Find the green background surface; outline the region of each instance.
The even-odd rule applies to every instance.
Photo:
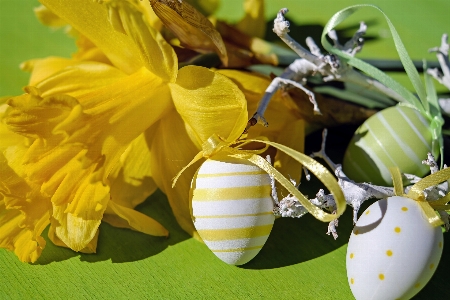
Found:
[[[350,208],[340,220],[338,230],[340,236],[337,241],[326,235],[327,225],[308,215],[300,219],[278,219],[268,241],[257,257],[249,263],[240,267],[229,266],[216,259],[206,246],[192,239],[177,225],[164,195],[158,191],[137,209],[151,216],[168,228],[171,234],[168,239],[153,237],[129,230],[114,228],[106,224],[101,224],[97,254],[80,254],[64,248],[56,247],[49,241],[40,259],[34,264],[23,264],[10,252],[0,248],[0,298],[13,299],[226,299],[352,299],[346,276],[345,265],[346,244],[352,227]],[[74,42],[65,36],[63,30],[48,29],[35,19],[32,8],[38,5],[37,1],[13,0],[0,0],[0,96],[21,94],[21,88],[26,84],[29,75],[19,70],[19,64],[28,59],[53,55],[69,57],[75,50]],[[415,59],[425,58],[434,60],[434,55],[427,55],[427,48],[439,45],[441,34],[450,30],[450,0],[432,1],[380,0],[370,2],[381,6],[394,23],[410,54]],[[348,5],[363,2],[326,0],[328,1],[267,1],[266,17],[269,21],[280,7],[290,8],[289,18],[293,21],[292,31],[297,30],[299,36],[311,35],[316,38],[326,21],[336,12]],[[368,36],[372,38],[366,44],[361,57],[397,59],[387,26],[380,16],[369,10],[348,21],[344,27],[352,28],[360,20],[365,20],[369,25]],[[450,247],[446,246],[440,264],[431,281],[415,299],[445,299],[448,295],[447,281],[450,264]],[[241,1],[223,1],[217,15],[232,21],[238,20],[242,14]],[[337,130],[335,139],[331,139],[329,149],[336,149],[331,155],[338,162],[342,157],[343,149],[332,146],[341,144]],[[307,138],[307,151],[317,151],[320,133]],[[317,192],[318,184],[304,182],[301,188],[305,194],[313,195]],[[449,236],[445,235],[445,243],[450,243]]]

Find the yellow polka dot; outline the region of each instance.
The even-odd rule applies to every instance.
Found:
[[[370,210],[367,210],[365,213],[367,216],[370,212]]]
[[[392,256],[393,254],[394,253],[390,250],[387,250],[386,253],[387,256]]]
[[[439,248],[442,248],[442,242],[439,242]]]
[[[349,259],[353,259],[354,255],[354,253],[351,253],[349,257],[351,258]]]
[[[359,234],[359,231],[358,230],[354,230],[354,234],[357,235]]]
[[[385,277],[384,274],[380,273],[382,274],[378,274],[380,275],[378,276],[380,280],[384,280]]]
[[[422,285],[420,283],[416,283],[414,287],[417,288],[418,288]]]
[[[435,268],[434,267],[434,264],[432,262],[429,267],[431,269]]]
[[[405,207],[400,208],[403,210],[401,211],[405,211],[405,212],[409,210],[407,209],[409,208]]]
[[[396,233],[400,233],[401,232],[401,228],[399,227],[395,227],[394,230]]]
[[[354,278],[351,278],[350,281],[351,284],[354,284]]]

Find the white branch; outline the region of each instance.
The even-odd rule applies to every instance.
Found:
[[[443,34],[441,39],[441,43],[440,47],[436,47],[429,49],[429,52],[435,52],[441,67],[442,73],[437,69],[428,69],[427,72],[432,76],[439,82],[445,86],[450,90],[450,68],[449,53],[448,34]]]
[[[338,185],[342,188],[346,203],[353,208],[353,223],[356,223],[358,218],[358,212],[361,206],[366,200],[373,199],[384,199],[395,195],[393,187],[388,187],[373,185],[369,183],[357,183],[346,176],[340,164],[335,164],[325,153],[327,130],[325,129],[322,135],[323,138],[320,150],[311,154],[311,157],[318,157],[324,160],[328,164],[335,174],[338,180]],[[295,197],[289,195],[281,200],[279,206],[274,207],[274,212],[277,216],[290,217],[301,217],[307,212]],[[324,190],[320,189],[315,198],[308,200],[317,207],[336,213],[337,209],[335,199],[332,194],[325,194]],[[424,193],[427,201],[433,201],[445,196],[448,190],[448,183],[444,182],[440,184],[426,189],[425,188]],[[436,161],[432,154],[428,153],[427,159],[422,162],[430,167],[431,173],[439,171]],[[335,220],[329,223],[327,234],[332,234],[335,239],[338,237],[336,230],[338,222]],[[444,211],[439,211],[446,229],[450,229],[449,218],[448,214]],[[412,183],[418,182],[422,178],[409,174],[403,174],[404,178],[408,180]],[[406,187],[404,192],[407,193],[410,187]]]
[[[288,10],[284,7],[278,13],[274,21],[274,26],[273,31],[293,50],[299,55],[300,59],[295,60],[285,71],[282,75],[273,79],[260,102],[257,111],[248,122],[245,132],[252,126],[258,123],[268,126],[268,124],[264,117],[265,111],[274,93],[283,85],[289,84],[301,89],[307,94],[314,106],[314,111],[317,115],[320,111],[312,93],[305,88],[298,82],[305,82],[307,78],[318,73],[321,75],[324,81],[330,81],[334,80],[338,81],[354,83],[368,90],[374,90],[382,93],[400,102],[406,101],[402,97],[395,92],[378,81],[359,72],[354,69],[344,61],[339,60],[335,55],[323,55],[318,47],[310,36],[305,40],[310,50],[310,52],[289,36],[289,22],[284,17]],[[363,44],[363,40],[362,36],[365,34],[367,27],[362,21],[358,30],[350,40],[342,46],[339,42],[336,34],[333,30],[329,34],[336,47],[348,53],[353,56],[362,49]]]

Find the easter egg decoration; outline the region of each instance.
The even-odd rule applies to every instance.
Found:
[[[271,231],[275,219],[274,208],[287,198],[295,199],[296,203],[302,207],[299,217],[308,211],[317,219],[324,222],[331,222],[337,219],[344,211],[346,206],[344,196],[336,180],[328,170],[312,158],[283,145],[262,139],[244,139],[232,142],[225,141],[215,134],[202,144],[202,150],[194,157],[192,161],[179,172],[173,181],[173,187],[184,170],[202,158],[207,158],[197,171],[192,180],[190,194],[193,223],[199,235],[211,251],[220,259],[228,264],[237,265],[245,264],[256,256],[265,243]],[[250,143],[258,143],[273,147],[283,152],[299,162],[320,180],[332,194],[335,200],[335,208],[332,213],[328,213],[311,203],[297,188],[294,183],[289,180],[270,164],[270,158],[265,159],[259,155],[266,151],[267,147],[257,150],[245,150],[241,148]],[[275,180],[288,191],[289,195],[279,201],[275,185]]]
[[[399,168],[395,167],[389,169],[393,183],[393,187],[376,186],[370,183],[357,183],[350,179],[342,170],[341,166],[334,163],[325,152],[325,141],[327,133],[324,129],[321,149],[317,152],[313,152],[310,156],[322,158],[336,174],[348,204],[353,207],[354,227],[349,240],[346,257],[347,276],[350,289],[357,300],[372,299],[409,299],[419,292],[431,278],[438,265],[443,250],[443,233],[441,225],[448,231],[450,227],[450,221],[448,212],[450,197],[449,190],[450,168],[446,167],[440,170],[432,154],[428,153],[427,158],[421,162],[429,167],[431,174],[423,178],[408,174],[401,174]],[[320,192],[311,202],[325,203],[329,205],[333,203],[333,196]],[[367,199],[381,199],[370,206],[357,218],[359,209]],[[403,184],[404,176],[416,184],[403,189]]]
[[[192,198],[192,213],[194,224],[200,236],[212,252],[223,261],[229,264],[236,265],[245,264],[256,256],[265,243],[271,231],[275,218],[273,212],[274,205],[271,196],[271,183],[269,175],[257,166],[245,160],[227,157],[226,155],[218,155],[205,161],[199,169],[192,182],[193,193]]]
[[[423,216],[422,209],[417,201],[404,197],[396,196],[380,200],[374,203],[366,209],[358,220],[351,234],[347,250],[346,260],[347,274],[351,291],[357,300],[366,299],[409,299],[419,292],[431,278],[438,265],[443,250],[443,236],[441,227],[433,227]]]
[[[426,162],[430,166],[432,174],[420,180],[410,187],[405,195],[402,183],[402,177],[398,168],[390,168],[394,185],[395,196],[375,202],[364,211],[356,223],[349,240],[346,258],[347,275],[349,284],[353,294],[357,300],[368,299],[409,299],[419,292],[431,278],[437,268],[443,249],[443,234],[441,225],[448,227],[448,214],[444,211],[449,209],[448,185],[447,181],[450,177],[450,168],[445,168],[439,171],[436,165],[434,158],[430,155]]]
[[[397,166],[403,171],[422,177],[428,171],[420,163],[420,157],[424,157],[424,153],[431,152],[437,157],[439,152],[443,154],[442,126],[444,122],[442,116],[436,93],[430,77],[424,71],[425,81],[424,87],[417,71],[392,23],[384,13],[378,7],[371,5],[355,5],[340,11],[333,16],[325,27],[322,36],[322,43],[325,49],[337,56],[349,65],[362,71],[384,86],[387,95],[394,95],[396,100],[400,102],[396,107],[386,109],[376,114],[370,118],[357,130],[346,151],[343,163],[343,171],[352,178],[359,181],[367,181],[380,185],[391,186],[392,182],[388,174],[389,167]],[[362,7],[374,8],[383,14],[390,28],[394,42],[404,68],[415,90],[417,96],[412,93],[389,76],[373,66],[331,45],[326,39],[326,35],[335,27],[350,15]],[[370,89],[371,85],[368,79],[366,89]]]
[[[431,152],[435,157],[439,157],[439,151],[438,144],[433,142],[433,136],[430,130],[431,122],[416,109],[405,106],[401,106],[397,105],[383,110],[375,114],[365,121],[356,131],[346,150],[343,161],[344,172],[351,178],[355,178],[359,181],[371,182],[378,185],[383,185],[387,186],[392,184],[389,168],[395,166],[399,166],[405,173],[412,174],[421,177],[428,173],[429,169],[421,163],[421,158],[426,157],[427,153]]]

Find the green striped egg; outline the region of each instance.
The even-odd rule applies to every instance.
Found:
[[[202,240],[216,256],[228,264],[237,265],[245,264],[256,256],[265,243],[271,231],[274,222],[273,203],[271,196],[270,176],[257,166],[245,160],[229,157],[220,153],[203,162],[191,184],[192,202],[192,214],[195,227]]]
[[[389,171],[389,167],[398,166],[402,172],[416,175],[422,177],[429,172],[429,167],[422,164],[422,160],[427,158],[427,153],[431,152],[438,158],[438,147],[432,150],[432,135],[429,129],[430,123],[418,110],[409,107],[397,105],[383,110],[370,117],[356,131],[345,153],[343,163],[343,170],[348,177],[360,182],[369,182],[379,185],[392,186],[392,179]]]

